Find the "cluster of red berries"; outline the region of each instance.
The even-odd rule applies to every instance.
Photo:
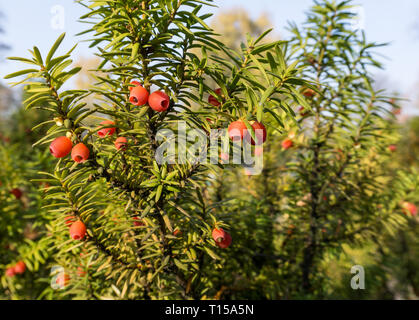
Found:
[[[246,139],[246,141],[250,141],[252,145],[261,145],[266,141],[267,133],[265,126],[261,122],[253,121],[250,123],[255,133],[255,137],[256,141],[251,136],[243,120],[238,120],[231,123],[228,128],[229,137],[233,140],[241,140]]]
[[[57,158],[62,158],[68,155],[71,150],[71,155],[72,159],[78,163],[82,163],[88,160],[90,153],[89,149],[83,143],[79,143],[73,147],[71,140],[67,136],[62,136],[55,139],[50,145],[50,151],[53,156]],[[102,138],[113,135],[117,129],[114,127],[108,127],[115,124],[112,120],[108,120],[100,123],[101,129],[97,132],[99,137]],[[125,137],[118,137],[114,143],[116,149],[118,150],[126,148],[128,142]],[[102,126],[108,126],[104,128]]]
[[[99,137],[102,138],[113,135],[116,131],[116,127],[107,127],[101,129],[97,132]],[[121,136],[116,139],[114,143],[116,150],[121,150],[119,149],[125,150],[128,142],[127,138]],[[107,120],[102,122],[101,121],[100,125],[105,126],[111,126],[116,124],[114,122],[110,120]]]
[[[228,128],[229,137],[233,140],[241,140],[246,139],[247,142],[249,138],[252,145],[260,146],[266,141],[267,133],[265,126],[261,122],[253,121],[250,123],[255,133],[255,140],[251,136],[244,121],[238,120],[231,123]],[[291,138],[287,138],[282,141],[282,147],[285,151],[293,146],[293,142]],[[211,105],[217,106],[221,104],[216,98],[211,95],[208,100]],[[316,94],[312,89],[307,89],[303,94],[308,97],[312,97]],[[263,149],[256,148],[254,153],[261,153]],[[305,108],[301,107],[299,112],[303,112],[302,115],[306,115],[308,113],[303,113],[304,109]],[[221,93],[220,88],[214,91],[217,95]]]
[[[24,273],[26,269],[26,265],[23,261],[19,261],[13,266],[6,269],[6,276],[11,277],[12,277],[18,274],[22,274]]]
[[[261,122],[253,121],[250,123],[255,133],[255,137],[256,141],[254,140],[246,126],[245,122],[241,120],[238,120],[231,123],[228,128],[228,132],[230,139],[235,140],[244,140],[249,141],[253,145],[260,146],[266,141],[267,133],[265,126]],[[224,101],[221,88],[217,88],[214,92],[217,97],[210,95],[208,99],[208,103],[214,106],[219,107],[221,104],[220,100]],[[228,153],[221,152],[220,157],[220,161],[224,162],[228,161],[229,157]],[[255,147],[255,155],[258,156],[263,153],[263,148],[259,147]],[[208,122],[212,122],[212,119],[207,118]]]
[[[78,163],[82,163],[86,161],[89,157],[90,153],[89,149],[82,143],[75,144],[74,148],[72,142],[68,137],[64,136],[60,136],[53,140],[50,146],[50,151],[53,156],[57,158],[62,158],[67,156],[71,151],[71,156],[74,161]]]
[[[85,236],[87,231],[86,228],[85,224],[81,221],[75,219],[77,218],[71,215],[69,215],[65,217],[65,223],[70,229],[69,228],[70,237],[75,240],[82,240]]]
[[[212,237],[214,240],[217,246],[223,249],[227,248],[231,245],[232,241],[232,238],[230,234],[221,228],[214,228],[212,232]]]
[[[168,95],[161,91],[156,91],[150,94],[141,84],[140,82],[136,81],[132,81],[130,85],[134,85],[129,88],[130,94],[129,100],[133,105],[138,106],[142,106],[148,103],[151,109],[157,112],[161,112],[165,111],[169,108],[170,104],[170,99]]]
[[[266,141],[267,133],[265,126],[261,123],[256,121],[252,121],[251,125],[255,133],[255,140],[251,136],[243,120],[238,120],[231,123],[228,128],[229,137],[233,140],[241,140],[246,139],[246,141],[250,141],[252,145],[260,146]],[[282,141],[282,149],[286,150],[292,147],[294,144],[291,138],[287,138]],[[255,155],[260,155],[264,150],[256,146],[255,151]],[[209,102],[213,102],[218,101],[210,96]],[[222,154],[221,158],[224,162],[224,158],[226,156]]]
[[[137,81],[131,81],[132,86],[129,88],[130,92],[129,100],[133,105],[140,106],[147,104],[155,111],[160,112],[167,110],[170,104],[170,99],[163,91],[156,91],[151,94]],[[67,156],[71,151],[71,156],[74,161],[81,163],[87,161],[90,155],[90,152],[86,145],[79,143],[73,147],[72,141],[67,136],[62,136],[55,139],[50,146],[50,151],[53,156],[57,158],[62,158]],[[104,138],[112,135],[117,131],[115,127],[111,126],[116,124],[111,120],[107,120],[100,123],[102,127],[97,133],[100,138]],[[118,137],[114,143],[116,149],[118,150],[126,148],[128,142],[126,137]]]

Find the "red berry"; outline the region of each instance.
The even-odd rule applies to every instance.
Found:
[[[298,110],[301,116],[303,117],[307,115],[308,115],[309,112],[305,110],[306,109],[302,106],[300,106]]]
[[[143,226],[145,225],[144,222],[143,223],[139,217],[133,217],[133,220],[136,220],[133,222],[134,226]]]
[[[116,129],[115,127],[108,127],[102,129],[97,132],[100,138],[105,138],[103,137],[109,136],[114,134]],[[106,126],[112,125],[116,124],[112,121],[108,120],[109,121],[104,121],[100,123],[101,125]]]
[[[215,241],[217,246],[223,249],[227,248],[231,245],[232,239],[231,235],[220,228],[221,229],[214,229],[213,232],[213,237]],[[214,233],[215,230],[215,235]]]
[[[23,274],[25,272],[26,268],[26,266],[24,262],[23,261],[19,261],[19,263],[18,261],[14,267],[14,270],[15,274]]]
[[[119,150],[121,149],[124,150],[126,149],[127,139],[124,137],[118,137],[115,141],[115,143],[114,144],[116,149]]]
[[[155,111],[160,112],[165,111],[169,108],[170,100],[169,96],[164,93],[165,92],[160,91],[156,91],[151,94],[148,99],[148,103],[151,108]]]
[[[72,159],[76,162],[78,163],[82,163],[86,161],[89,157],[90,153],[89,149],[82,143],[80,143],[73,147],[71,154]]]
[[[72,224],[69,231],[70,233],[71,238],[75,240],[81,240],[85,237],[86,233],[86,227],[84,223],[82,221],[78,220]]]
[[[70,280],[70,276],[68,274],[64,273],[61,273],[56,279],[56,284],[63,288],[64,287],[68,284]]]
[[[265,127],[263,124],[256,121],[254,121],[251,125],[253,129],[255,134],[256,142],[254,140],[251,136],[250,132],[247,129],[246,132],[246,137],[248,134],[252,145],[259,145],[263,144],[266,140],[267,132]]]
[[[404,214],[407,215],[410,213],[412,216],[416,216],[418,212],[416,205],[410,202],[404,202],[402,205]]]
[[[22,197],[23,193],[19,188],[15,188],[10,191],[16,198],[16,199],[20,199]]]
[[[314,96],[315,95],[315,91],[311,89],[307,88],[309,89],[307,89],[303,91],[303,95],[310,98]]]
[[[173,231],[173,235],[176,236],[180,236],[182,233],[183,232],[179,229],[177,228]]]
[[[397,150],[397,146],[395,145],[389,145],[388,147],[389,151],[394,152]]]
[[[54,140],[52,142],[50,145],[50,152],[54,157],[58,158],[62,158],[68,155],[71,151],[72,147],[72,143],[70,139],[65,136],[60,136],[62,137],[58,137]]]
[[[72,224],[76,221],[76,217],[72,215],[68,215],[63,219],[65,220],[65,224],[69,227],[71,227]]]
[[[131,81],[130,84],[133,86],[129,86],[129,91],[130,91],[136,87],[137,86],[141,86],[141,83],[139,81],[133,80],[135,81]]]
[[[7,277],[11,277],[15,276],[15,272],[14,267],[9,267],[8,269],[7,267],[5,274]]]
[[[6,269],[5,275],[8,277],[12,277],[16,275],[14,268],[15,267],[10,267]]]
[[[228,131],[230,139],[234,140],[238,140],[238,138],[243,139],[244,135],[245,136],[247,129],[247,128],[245,124],[242,120],[231,122],[228,128]]]
[[[286,150],[292,147],[293,145],[293,141],[290,139],[285,139],[282,143],[282,147],[285,151]]]
[[[212,238],[213,238],[215,242],[220,242],[224,241],[227,233],[221,228],[214,228],[212,232]]]
[[[149,96],[149,92],[143,87],[140,85],[135,86],[137,87],[130,88],[130,95],[129,99],[130,103],[136,106],[141,106],[146,104],[148,100]],[[134,82],[136,83],[132,83],[132,84],[136,84],[139,82]]]
[[[212,105],[217,107],[221,105],[222,104],[218,101],[217,97],[215,97],[212,95],[210,95],[208,99],[208,103]],[[219,89],[214,90],[214,93],[219,97],[220,97],[222,92],[221,88],[217,88]]]

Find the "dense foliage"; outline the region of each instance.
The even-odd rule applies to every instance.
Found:
[[[88,10],[81,20],[88,23],[91,47],[97,48],[99,68],[89,71],[97,81],[90,87],[71,90],[68,80],[79,73],[82,68],[72,66],[71,51],[58,56],[63,33],[45,56],[34,46],[31,58],[10,57],[31,66],[6,77],[26,77],[17,83],[25,87],[24,110],[17,112],[9,132],[19,132],[1,146],[1,214],[1,251],[2,284],[7,298],[138,299],[216,299],[259,298],[275,299],[347,297],[392,297],[391,293],[379,291],[387,285],[386,273],[397,279],[398,292],[410,287],[417,296],[418,278],[410,253],[398,266],[408,275],[384,268],[403,255],[407,247],[416,252],[417,219],[413,209],[419,182],[411,162],[408,166],[396,162],[395,146],[399,140],[399,131],[392,111],[399,108],[397,99],[374,89],[372,69],[380,66],[373,51],[382,44],[369,43],[361,32],[352,30],[349,23],[353,17],[350,1],[316,1],[303,28],[291,25],[292,39],[271,42],[268,38],[269,30],[234,49],[227,47],[206,23],[210,15],[201,13],[202,7],[212,5],[212,1],[184,0],[77,1]],[[376,287],[367,294],[351,290],[345,277],[337,286],[331,268],[336,261],[342,261],[340,274],[350,278],[350,267],[359,261],[343,261],[350,247],[372,250],[376,259],[368,265],[377,279],[368,278]],[[227,128],[233,123],[242,125],[256,145],[228,138],[229,132],[220,131],[221,139],[215,147],[207,142],[194,149],[198,137],[213,138],[211,129]],[[230,163],[234,152],[250,148],[263,162],[263,171],[255,176],[246,164]],[[185,134],[189,137],[184,142],[188,153],[184,160],[179,156],[184,150],[179,143],[172,151],[179,157],[165,154],[173,162],[163,163],[156,157],[163,145]],[[260,146],[254,123],[263,123],[267,130],[267,141]],[[28,271],[21,274],[6,274],[17,261],[24,261]],[[18,198],[10,190],[18,187],[25,192]],[[218,240],[228,238],[220,229],[231,233],[232,243]],[[226,161],[226,146],[223,142],[228,141],[230,161]],[[209,161],[215,148],[216,161]],[[163,129],[173,135],[162,136]]]

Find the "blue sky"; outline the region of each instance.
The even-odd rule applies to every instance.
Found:
[[[365,16],[365,30],[369,40],[379,42],[391,42],[389,46],[378,51],[389,59],[383,59],[386,70],[379,73],[379,78],[385,78],[387,83],[412,99],[417,95],[416,90],[419,84],[419,0],[358,0],[353,3],[362,5]],[[6,33],[0,36],[1,40],[13,48],[7,52],[7,56],[26,55],[26,50],[37,44],[43,53],[47,51],[59,34],[66,31],[67,37],[63,45],[64,49],[69,49],[75,41],[81,40],[73,35],[85,29],[86,26],[76,21],[85,10],[71,0],[44,0],[40,1],[26,0],[0,1],[0,9],[4,14],[1,24]],[[218,0],[214,2],[220,7],[207,10],[215,13],[219,10],[228,9],[236,7],[244,7],[255,17],[264,12],[268,13],[277,33],[284,37],[288,36],[285,30],[288,21],[303,22],[304,14],[312,4],[312,0]],[[64,29],[53,28],[50,23],[54,16],[52,9],[59,4],[64,10]],[[2,62],[0,66],[0,82],[5,83],[2,79],[5,75],[21,68],[16,62]],[[75,52],[75,58],[79,55],[87,56],[91,54],[83,42]],[[415,112],[409,103],[407,107],[409,113]]]

